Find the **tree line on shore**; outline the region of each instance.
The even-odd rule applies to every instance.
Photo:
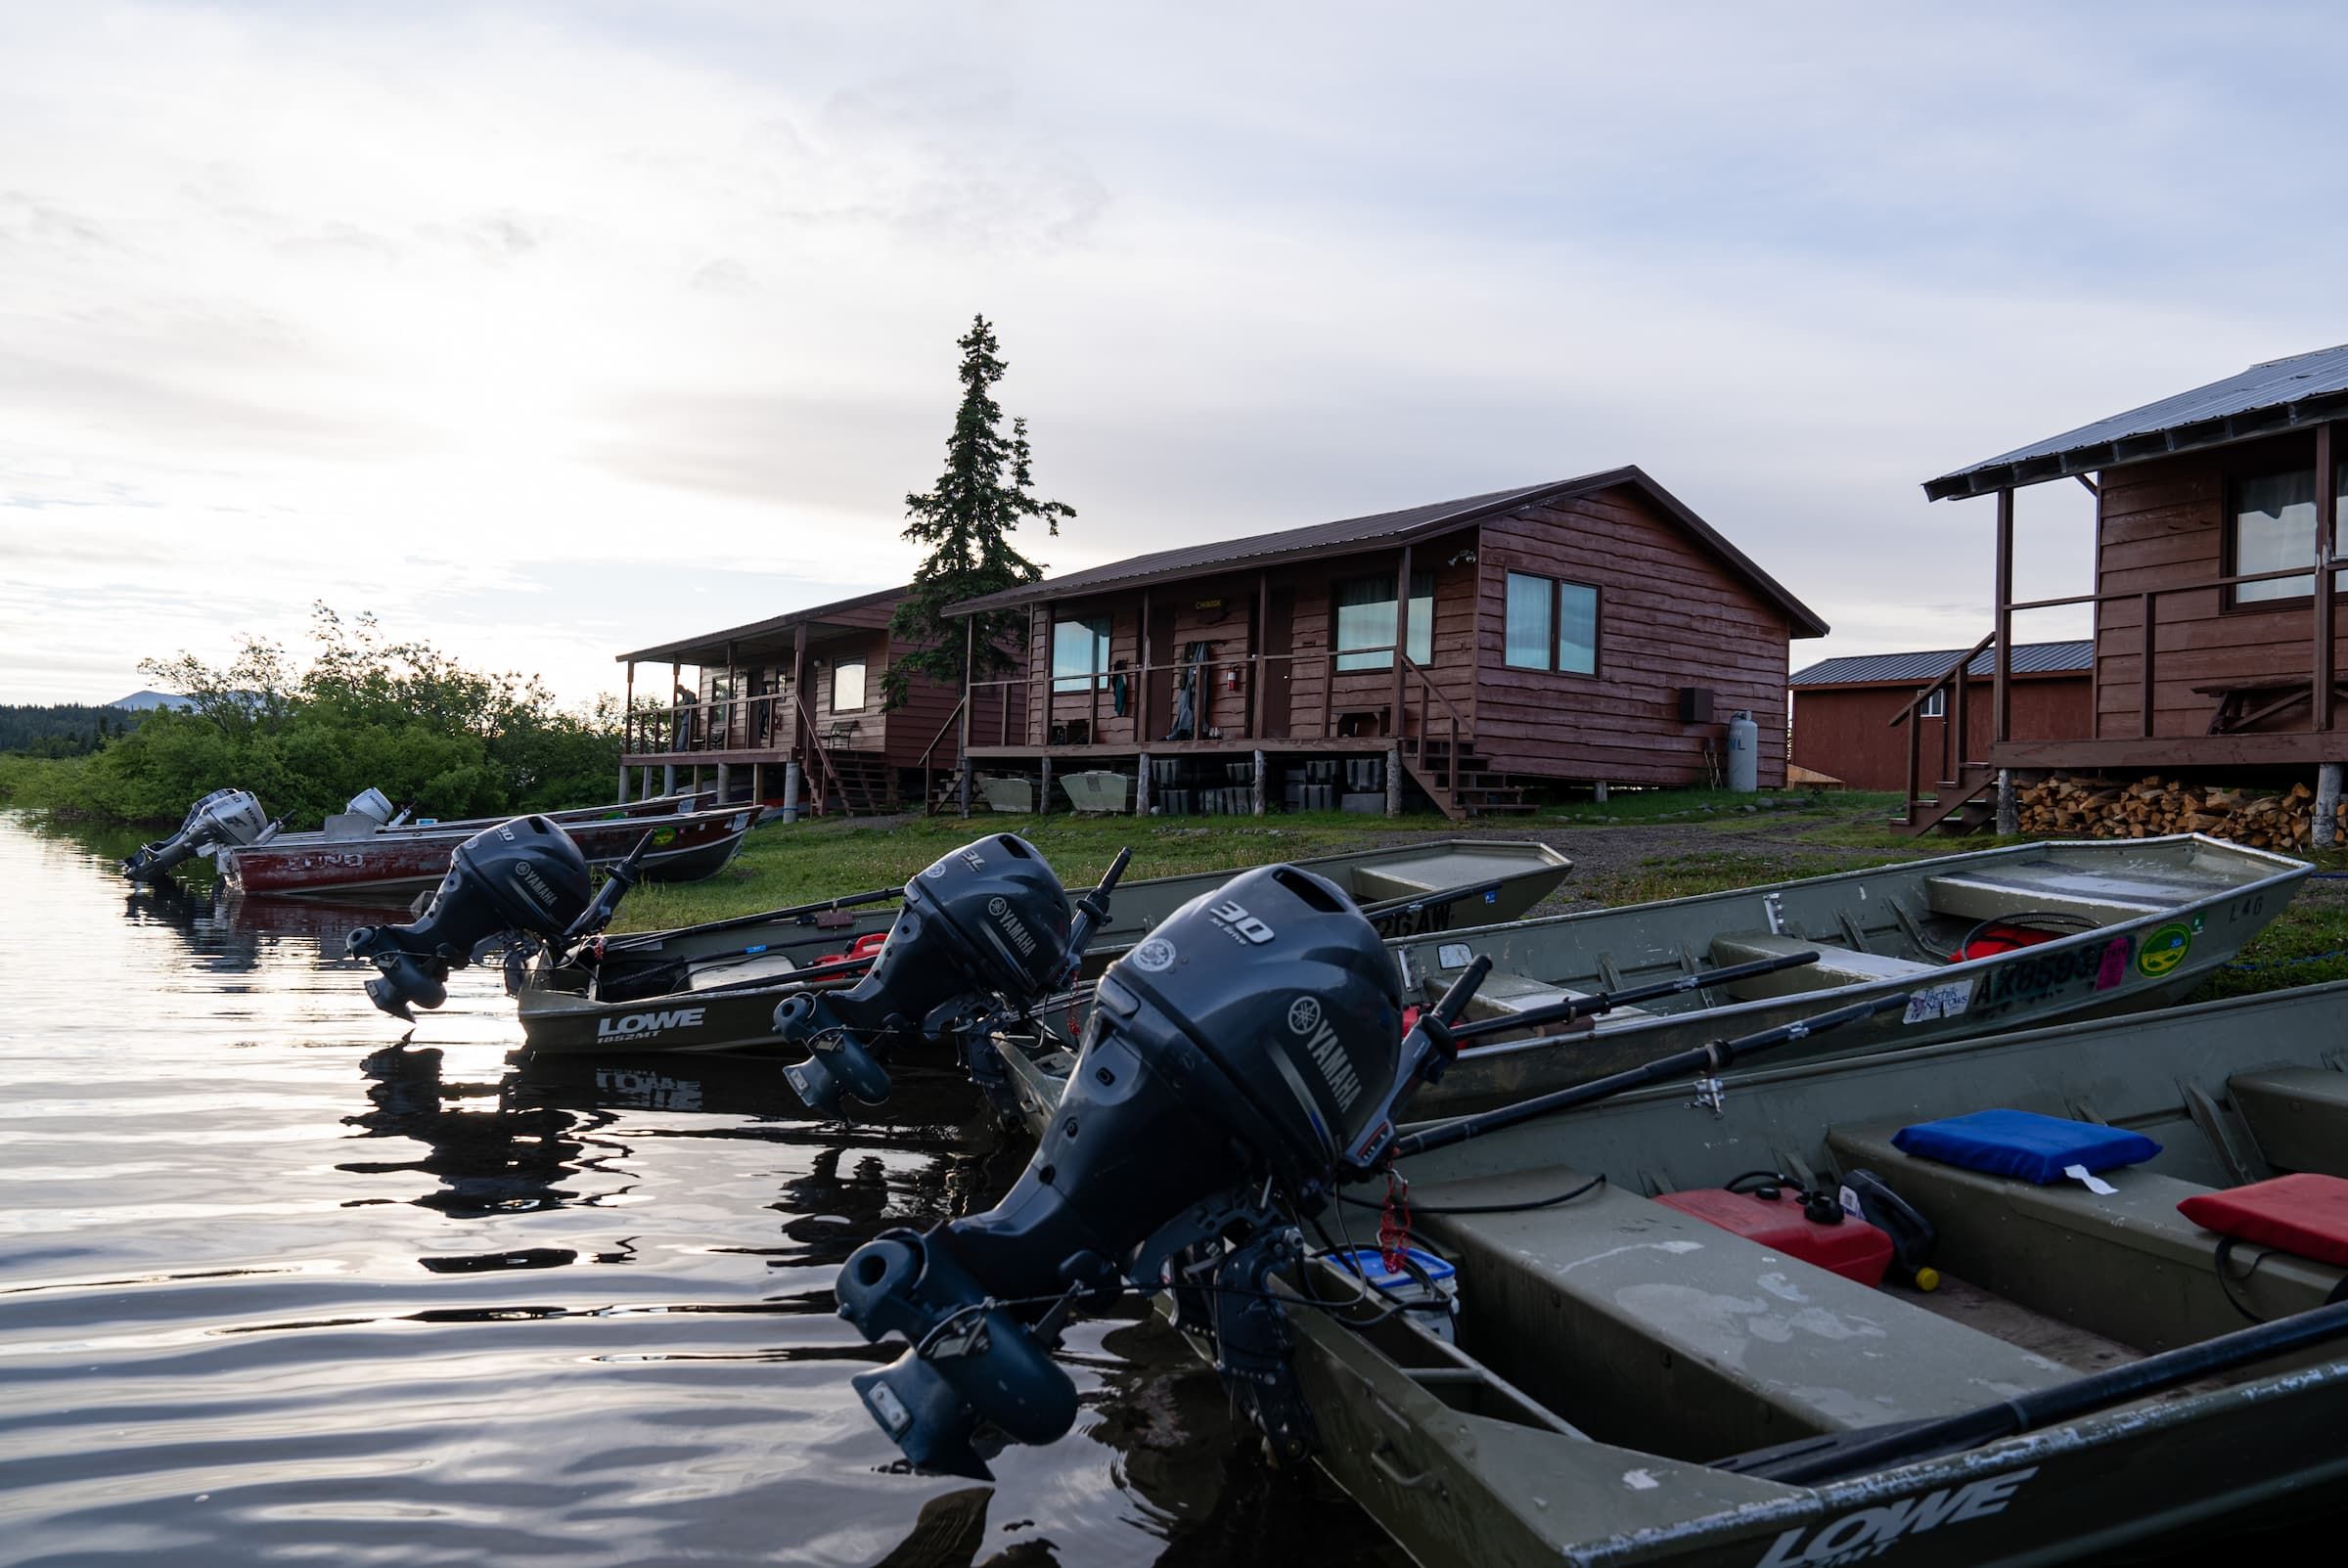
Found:
[[[277,642],[248,638],[228,664],[212,667],[189,653],[139,665],[157,685],[189,697],[187,709],[116,714],[86,755],[41,755],[38,740],[0,758],[0,801],[102,822],[175,822],[195,799],[219,786],[248,788],[292,829],[311,828],[371,785],[421,814],[448,818],[551,809],[604,799],[613,786],[620,747],[618,712],[608,697],[585,711],[564,710],[535,678],[472,669],[426,641],[388,641],[370,614],[348,622],[321,604],[313,611],[314,657],[300,664]]]

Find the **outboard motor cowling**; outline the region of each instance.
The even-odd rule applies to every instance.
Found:
[[[1158,1268],[1185,1247],[1218,1240],[1235,1213],[1257,1212],[1267,1185],[1295,1208],[1319,1208],[1347,1151],[1390,1119],[1397,1087],[1410,1088],[1397,967],[1371,924],[1333,883],[1285,865],[1251,872],[1184,906],[1104,974],[1078,1059],[1052,1123],[1018,1183],[995,1209],[923,1232],[889,1231],[857,1250],[838,1277],[838,1311],[871,1340],[901,1333],[913,1347],[889,1366],[852,1380],[871,1412],[917,1465],[983,1477],[978,1439],[986,1427],[1025,1444],[1056,1440],[1074,1419],[1075,1390],[1047,1353],[1064,1314],[1079,1302],[1113,1295],[1127,1278],[1154,1284]]]
[[[809,1059],[785,1068],[787,1080],[810,1108],[836,1114],[844,1093],[871,1103],[886,1098],[891,1082],[878,1055],[895,1042],[939,1036],[964,1019],[973,1019],[1000,999],[1022,1005],[1056,990],[1067,977],[1074,918],[1068,897],[1051,868],[1031,845],[1015,834],[997,833],[951,852],[907,881],[899,913],[869,972],[847,991],[796,991],[777,1006],[773,1025],[782,1039],[810,1047]]]
[[[145,845],[120,863],[120,869],[135,880],[146,880],[193,857],[213,855],[220,846],[240,847],[263,841],[274,829],[256,797],[245,789],[223,788],[207,793],[191,807],[179,829],[171,836]]]
[[[454,848],[449,868],[423,918],[409,924],[357,928],[346,939],[346,952],[370,959],[383,973],[365,984],[368,996],[380,1009],[412,1022],[411,1003],[430,1009],[444,1004],[449,969],[466,965],[485,941],[507,931],[550,941],[561,939],[591,906],[593,890],[587,860],[570,836],[545,817],[532,814],[481,830]]]

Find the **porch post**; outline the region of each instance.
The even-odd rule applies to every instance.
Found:
[[[2320,733],[2331,731],[2334,721],[2333,682],[2334,662],[2334,573],[2330,565],[2335,557],[2337,500],[2334,468],[2333,424],[2325,421],[2316,428],[2316,554],[2318,566],[2313,595],[2313,676],[2311,711],[2313,729]]]
[[[1398,818],[1402,813],[1401,752],[1399,742],[1389,743],[1385,756],[1385,815],[1389,818]]]
[[[2009,486],[1998,490],[1997,501],[1994,583],[1995,606],[1994,630],[1996,654],[1994,663],[1992,704],[1992,744],[2011,739],[2010,685],[2011,669],[2011,620],[2014,509],[2013,489]],[[2149,662],[2151,654],[2148,640],[2144,657]]]
[[[801,752],[801,716],[804,699],[802,684],[807,641],[807,628],[804,622],[794,627],[790,683],[791,705],[790,715],[791,728],[787,749],[792,756]]]
[[[967,820],[971,814],[971,759],[970,754],[971,728],[971,708],[974,697],[974,641],[978,615],[966,615],[965,695],[961,711],[958,743],[960,769],[958,788],[959,816]]]
[[[629,765],[623,760],[618,768],[617,802],[625,804],[629,799]]]
[[[2333,847],[2337,840],[2337,814],[2342,792],[2342,765],[2338,762],[2326,762],[2319,765],[2317,785],[2311,829],[2311,841],[2314,847],[2325,848]]]
[[[1251,803],[1252,815],[1260,818],[1267,814],[1267,770],[1265,753],[1260,749],[1252,751],[1252,775]]]
[[[1151,622],[1151,591],[1144,587],[1139,613],[1137,646],[1139,655],[1137,675],[1139,686],[1134,702],[1135,739],[1144,744],[1151,739],[1150,692],[1151,684],[1149,671],[1152,656],[1152,630]]]
[[[1401,550],[1397,573],[1397,599],[1394,636],[1395,644],[1392,653],[1392,703],[1389,734],[1399,742],[1405,732],[1404,659],[1409,638],[1410,582],[1412,556],[1411,547],[1406,544]]]
[[[668,748],[672,753],[678,750],[679,726],[683,717],[677,712],[678,693],[681,688],[681,661],[671,661],[671,690],[666,698],[670,716],[668,728]]]
[[[1039,816],[1048,815],[1051,809],[1052,768],[1052,758],[1047,749],[1041,757],[1041,776],[1036,809]]]
[[[676,767],[672,761],[663,765],[661,794],[673,794],[676,790]],[[651,775],[651,769],[648,764],[646,775],[648,785]]]
[[[636,666],[636,662],[631,659],[626,662],[625,690],[623,697],[623,753],[631,749],[640,751],[642,747],[636,743],[636,720],[633,704],[633,688]]]
[[[782,815],[782,821],[786,824],[795,824],[799,816],[802,774],[800,764],[794,757],[786,761]]]
[[[1138,758],[1134,815],[1139,816],[1148,816],[1151,808],[1151,757],[1147,752],[1140,752]]]
[[[1259,739],[1263,738],[1264,685],[1266,669],[1262,645],[1267,635],[1269,605],[1269,572],[1259,572],[1256,613],[1250,648],[1251,664],[1248,714],[1248,737]],[[1258,774],[1262,774],[1259,754]]]

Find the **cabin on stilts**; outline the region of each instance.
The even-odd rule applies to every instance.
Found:
[[[1923,485],[1928,499],[1995,498],[1993,624],[1965,659],[1986,651],[1991,661],[1988,727],[1974,733],[1962,716],[1968,684],[1947,676],[1921,684],[1894,725],[1936,698],[1958,710],[1943,734],[1984,733],[1985,745],[1930,752],[1919,726],[1908,724],[1905,825],[1914,832],[1947,825],[1984,826],[2012,811],[2016,786],[2054,773],[2270,779],[2295,773],[2314,785],[2314,842],[2330,842],[2347,737],[2339,723],[2344,688],[2336,659],[2339,572],[2313,568],[2340,560],[2337,527],[2348,459],[2348,345],[2278,360],[1937,476]],[[2085,607],[2093,614],[2094,700],[2089,720],[2071,736],[2027,738],[2016,728],[2014,617],[2033,611]],[[2096,573],[2092,592],[2023,602],[2013,597],[2016,491],[2058,480],[2080,483],[2096,495]]]
[[[959,759],[959,691],[936,681],[915,678],[900,708],[883,710],[881,676],[912,646],[889,631],[890,618],[907,591],[901,586],[616,655],[626,667],[627,715],[620,773],[620,799],[639,798],[683,787],[715,786],[723,800],[801,806],[808,814],[882,812],[917,804],[924,774],[950,773]],[[645,691],[644,665],[656,672]]]
[[[1171,814],[1337,808],[1389,813],[1428,804],[1454,820],[1530,809],[1528,788],[1544,783],[1695,785],[1723,772],[1730,717],[1748,711],[1759,728],[1758,781],[1782,784],[1788,640],[1824,635],[1826,624],[1730,541],[1635,466],[1559,481],[1130,558],[962,603],[953,615],[1014,612],[1025,625],[1012,672],[970,682],[964,711],[975,796]]]

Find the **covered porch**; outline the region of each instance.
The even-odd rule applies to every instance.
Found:
[[[624,653],[626,708],[619,784],[621,800],[707,783],[726,800],[751,800],[791,807],[803,802],[817,816],[834,809],[874,812],[894,804],[896,780],[887,765],[890,717],[881,706],[880,678],[888,659],[888,619],[899,594],[890,591]]]
[[[2348,398],[2348,347],[2278,362],[1942,476],[1924,486],[1931,500],[1990,497],[1995,507],[1992,628],[1951,670],[1922,685],[1893,724],[1908,729],[1907,824],[1919,832],[1963,814],[2009,831],[2017,773],[2316,769],[2320,842],[2326,842],[2348,742],[2339,720],[2348,692],[2338,665],[2339,572],[2315,568],[2337,561]],[[2016,739],[2012,718],[2016,616],[2083,607],[2093,616],[2095,703],[2086,734],[2053,739]],[[2022,600],[2013,593],[2016,491],[2058,480],[2079,483],[2096,497],[2096,579],[2092,592]],[[1959,749],[1952,738],[1967,736],[1965,664],[1986,651],[1992,667],[1986,743]],[[1938,756],[1926,755],[1916,715],[1946,709]]]

